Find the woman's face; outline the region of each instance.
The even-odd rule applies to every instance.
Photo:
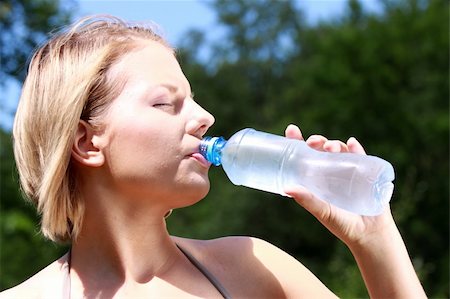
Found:
[[[135,199],[158,199],[177,198],[177,203],[174,207],[191,204],[193,199],[198,200],[204,197],[209,190],[208,170],[209,164],[198,153],[199,144],[203,135],[214,122],[214,117],[193,100],[190,86],[171,50],[156,42],[148,41],[146,46],[123,57],[111,70],[111,76],[122,76],[126,81],[123,91],[111,104],[104,118],[105,130],[100,138],[106,161],[105,165],[111,177],[112,189]]]

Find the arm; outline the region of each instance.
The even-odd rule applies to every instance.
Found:
[[[405,246],[388,207],[380,216],[362,216],[351,213],[338,208],[317,198],[304,188],[300,187],[285,191],[312,214],[335,235],[348,246],[355,258],[364,280],[370,296],[376,298],[425,298],[426,295],[417,277]],[[308,145],[318,150],[333,152],[350,152],[365,154],[364,150],[355,138],[350,138],[346,144],[339,141],[329,141],[324,136],[312,136],[306,141]],[[286,130],[286,137],[302,139],[301,131],[295,126],[289,126]]]
[[[416,274],[410,259],[405,245],[391,215],[389,209],[385,212],[392,222],[381,231],[357,243],[348,245],[357,262],[368,290],[371,297],[376,298],[425,298],[426,296]]]

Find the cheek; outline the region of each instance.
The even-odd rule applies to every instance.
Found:
[[[118,128],[112,136],[107,159],[110,167],[111,173],[116,179],[131,181],[144,181],[148,182],[160,180],[172,176],[175,171],[175,162],[179,155],[178,150],[180,142],[177,137],[169,134],[168,130],[164,130],[158,126],[149,126],[135,122],[119,128]]]

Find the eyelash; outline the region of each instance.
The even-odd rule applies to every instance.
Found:
[[[173,106],[173,104],[169,103],[157,103],[152,106],[154,107],[169,106]]]
[[[164,97],[157,101],[151,106],[157,109],[161,109],[166,110],[171,109],[175,112],[179,109],[180,103],[182,103],[184,101],[184,97],[183,99],[174,99],[172,100],[168,98]],[[189,97],[193,99],[194,95],[193,91]]]

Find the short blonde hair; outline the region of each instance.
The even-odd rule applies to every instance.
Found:
[[[71,160],[71,150],[80,119],[87,121],[95,127],[101,123],[100,117],[111,101],[120,93],[124,83],[108,75],[108,71],[121,57],[143,45],[145,40],[157,41],[170,48],[160,35],[147,24],[131,24],[113,16],[90,16],[79,21],[51,38],[35,52],[31,60],[16,114],[13,131],[15,158],[22,188],[25,194],[36,206],[41,218],[41,230],[44,236],[56,242],[64,242],[75,240],[81,228],[84,211],[83,200],[77,190],[77,180]]]

